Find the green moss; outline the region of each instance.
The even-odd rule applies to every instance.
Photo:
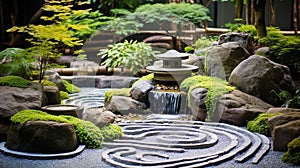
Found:
[[[70,97],[68,93],[63,91],[58,92],[60,93],[60,99],[61,101],[65,99],[69,99]]]
[[[23,110],[19,112],[12,116],[10,120],[14,123],[20,123],[22,126],[25,122],[30,121],[54,121],[62,123],[64,122],[68,122],[69,121],[65,119],[58,116],[52,115],[42,111],[38,110],[35,110],[31,109],[29,110]]]
[[[80,144],[85,144],[87,148],[102,148],[102,144],[104,139],[100,130],[96,125],[89,121],[82,120],[78,118],[70,116],[63,116],[61,115],[60,117],[67,119],[69,123],[71,123],[74,127]]]
[[[75,93],[76,93],[80,92],[80,88],[79,88],[76,86],[72,84],[65,80],[62,80],[66,88],[66,92],[70,94]]]
[[[21,77],[17,76],[6,76],[4,77],[0,77],[0,86],[7,86],[14,87],[27,88],[32,82]]]
[[[104,99],[107,103],[108,102],[111,100],[112,96],[125,96],[129,97],[130,96],[130,92],[131,88],[124,88],[120,89],[117,89],[107,90],[104,95]]]
[[[103,126],[105,127],[100,128],[100,130],[104,138],[104,141],[110,141],[114,139],[118,139],[122,136],[123,132],[121,127],[117,125],[113,124],[109,124],[108,126]]]
[[[289,143],[288,144],[288,151],[284,153],[282,157],[282,161],[290,163],[297,165],[300,165],[300,136],[296,138]]]
[[[46,80],[42,80],[41,84],[44,86],[53,86],[58,87],[56,83]],[[38,80],[34,80],[33,82],[38,82],[36,83],[40,82]]]
[[[253,120],[248,122],[247,125],[247,129],[252,132],[256,132],[267,136],[270,136],[270,132],[268,124],[268,119],[272,117],[281,114],[279,113],[261,113]]]
[[[133,83],[131,88],[135,86],[138,82],[145,80],[153,81],[154,77],[154,73],[150,73],[150,74],[143,76],[135,82]]]
[[[228,85],[228,82],[216,77],[202,76],[193,76],[186,79],[181,83],[180,88],[183,90],[188,90],[188,104],[190,107],[190,99],[191,91],[196,88],[205,88],[208,90],[206,100],[206,108],[208,115],[207,121],[212,121],[212,117],[216,109],[216,106],[217,100],[221,95],[232,92],[235,88],[231,86]]]

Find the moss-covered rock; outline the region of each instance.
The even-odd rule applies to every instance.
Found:
[[[150,74],[143,76],[135,82],[133,83],[131,89],[133,87],[138,83],[143,80],[147,80],[152,81],[154,80],[154,73],[150,73]]]
[[[58,87],[56,83],[46,80],[42,80],[41,83],[43,86],[51,86]],[[36,82],[38,82],[38,80],[33,81]]]
[[[208,113],[207,120],[210,121],[213,114],[215,112],[217,100],[221,95],[232,92],[235,88],[236,87],[229,86],[228,82],[219,78],[215,77],[205,76],[193,76],[186,79],[181,83],[180,88],[183,90],[188,90],[188,104],[190,107],[190,99],[191,91],[196,88],[205,88],[208,90],[205,105],[206,103],[206,109]]]
[[[66,80],[62,80],[66,88],[66,92],[70,94],[75,93],[76,93],[80,92],[80,88],[70,83]]]
[[[27,88],[32,82],[21,77],[17,76],[6,76],[4,77],[0,77],[0,86],[7,86],[14,87]]]
[[[296,165],[300,165],[300,136],[291,141],[288,145],[288,151],[284,153],[284,155],[282,157],[282,161],[295,164]]]
[[[104,99],[107,103],[108,102],[111,100],[112,96],[124,96],[129,97],[130,95],[130,91],[135,85],[141,81],[146,80],[153,81],[154,77],[154,73],[151,73],[142,77],[138,80],[132,84],[131,88],[127,88],[117,89],[107,90],[104,95]]]
[[[76,134],[78,138],[79,143],[84,144],[85,144],[87,148],[102,148],[102,144],[104,139],[106,139],[110,140],[115,138],[119,138],[122,134],[121,128],[118,126],[113,124],[106,127],[101,128],[102,130],[94,124],[91,122],[87,121],[71,116],[62,115],[58,116],[52,115],[42,111],[38,110],[23,110],[11,117],[11,121],[14,123],[20,123],[22,126],[25,122],[30,121],[53,121],[63,123],[69,123],[73,125],[75,129]]]
[[[63,91],[59,91],[60,95],[60,99],[61,101],[65,99],[69,99],[70,97],[70,96],[67,92]]]
[[[130,95],[130,90],[132,89],[128,88],[124,88],[120,89],[115,89],[107,90],[104,95],[104,98],[105,102],[110,102],[110,101],[113,95],[114,96],[124,96],[129,97]]]
[[[247,125],[247,129],[250,131],[255,132],[268,136],[270,136],[270,131],[268,123],[268,119],[274,116],[281,114],[282,113],[261,113],[253,120],[248,122]]]

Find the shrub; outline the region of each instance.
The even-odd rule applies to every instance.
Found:
[[[108,126],[103,126],[105,127],[100,128],[100,130],[104,138],[104,141],[110,141],[114,139],[118,139],[122,136],[123,132],[121,127],[117,125],[113,124],[109,124]]]
[[[288,144],[288,151],[284,153],[282,157],[282,161],[290,163],[297,165],[300,165],[300,136],[296,138],[289,143]]]
[[[215,77],[203,76],[193,76],[186,79],[181,83],[180,88],[184,90],[188,90],[188,104],[190,107],[190,96],[191,92],[193,89],[201,87],[201,88],[205,88],[208,90],[205,105],[206,103],[206,108],[208,115],[207,121],[212,121],[212,117],[216,109],[216,106],[217,100],[220,96],[224,94],[229,93],[235,89],[234,87],[228,85],[228,82],[219,78]]]
[[[300,38],[297,36],[286,36],[281,33],[279,29],[274,28],[270,28],[269,27],[267,36],[259,40],[260,43],[264,45],[269,46],[274,54],[272,55],[271,60],[278,63],[283,64],[289,67],[294,77],[297,76],[299,68],[300,68],[300,47],[299,49],[300,43]]]
[[[129,41],[125,40],[125,42],[121,43],[117,43],[112,45],[108,45],[109,49],[101,49],[97,55],[101,57],[105,61],[100,64],[113,68],[124,66],[122,67],[126,68],[130,68],[131,72],[135,74],[140,71],[140,69],[144,68],[149,65],[152,64],[155,58],[155,51],[153,51],[151,45],[147,43],[134,41]]]
[[[19,48],[8,48],[0,52],[0,63],[1,61],[0,68],[0,75],[20,76],[26,79],[29,79],[31,75],[31,69],[32,71],[31,63],[32,61],[33,63],[34,59],[30,57],[26,54],[26,50]]]
[[[4,77],[0,77],[0,86],[7,86],[14,87],[27,88],[32,82],[21,77],[17,76],[6,76]]]
[[[247,129],[252,132],[256,132],[267,136],[270,136],[270,132],[268,124],[268,119],[272,117],[281,114],[279,113],[261,113],[253,120],[248,122],[247,125]]]
[[[76,93],[80,92],[80,88],[70,83],[66,80],[62,80],[66,88],[66,92],[70,94],[75,93]]]
[[[139,6],[135,11],[135,15],[147,23],[161,23],[165,21],[168,21],[178,23],[185,23],[189,21],[197,25],[197,26],[201,26],[203,21],[211,21],[211,18],[208,16],[209,10],[202,5],[198,4],[182,3],[171,3],[165,4],[157,3],[155,4],[148,4]]]
[[[89,121],[82,120],[78,118],[71,116],[61,116],[63,115],[59,116],[68,120],[68,123],[70,123],[74,126],[79,142],[86,145],[87,148],[102,148],[102,144],[104,139],[99,128],[91,122]]]

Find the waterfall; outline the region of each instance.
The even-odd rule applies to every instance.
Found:
[[[151,112],[153,113],[172,114],[179,114],[181,106],[185,106],[183,105],[182,104],[182,99],[184,102],[186,99],[181,97],[183,96],[182,92],[173,92],[155,91],[151,91],[149,94],[149,99]],[[185,102],[183,103],[186,104]]]

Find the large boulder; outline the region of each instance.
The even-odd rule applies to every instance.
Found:
[[[45,76],[47,76],[47,80],[48,80],[54,83],[58,86],[59,91],[66,91],[66,87],[63,82],[59,74],[53,70],[48,70],[45,72]]]
[[[147,80],[142,80],[138,82],[137,82],[134,87],[131,88],[130,93],[131,97],[136,100],[142,102],[143,102],[148,105],[149,104],[148,95],[149,92],[154,89],[154,86],[151,81]]]
[[[8,131],[10,124],[10,117],[16,113],[22,110],[27,109],[40,109],[42,105],[45,100],[45,96],[43,96],[43,88],[41,84],[39,83],[33,83],[27,88],[12,87],[4,86],[0,86],[0,140],[6,140],[7,131]]]
[[[42,105],[51,105],[60,104],[60,95],[58,87],[54,86],[43,86],[43,89],[45,94],[47,98],[47,103],[45,104]]]
[[[216,122],[220,121],[221,122],[235,125],[240,126],[245,126],[248,121],[252,120],[258,116],[258,114],[265,112],[269,109],[273,107],[272,105],[268,104],[256,97],[249,95],[238,90],[235,90],[229,94],[225,94],[220,97],[217,102],[217,107],[215,112],[212,116],[212,120]],[[190,97],[190,101],[191,111],[194,117],[198,120],[204,121],[207,117],[206,105],[205,104],[207,94],[207,90],[203,88],[197,88],[192,90]]]
[[[60,123],[52,121],[28,121],[22,125],[18,123],[12,123],[8,132],[6,146],[8,149],[27,152],[46,153],[57,153],[68,152],[73,151],[78,145],[77,141],[77,137],[73,125],[66,123]]]
[[[43,92],[42,85],[38,83],[33,83],[27,88],[10,87],[6,86],[0,86],[0,118],[9,118],[16,113],[22,110],[27,109],[40,109],[42,104],[43,98]]]
[[[113,112],[109,111],[105,111],[102,109],[96,108],[98,109],[86,109],[85,113],[83,114],[83,118],[81,119],[89,121],[93,123],[100,128],[101,128],[110,124],[110,123],[114,123],[116,116]]]
[[[190,107],[193,117],[198,120],[203,121],[207,118],[206,108],[206,104],[205,103],[208,90],[205,88],[196,88],[192,90],[190,94]]]
[[[266,103],[260,99],[250,95],[242,92],[238,90],[234,90],[234,91],[228,94],[221,96],[218,100],[217,110],[216,114],[218,114],[217,118],[220,118],[220,122],[222,122],[239,126],[246,126],[247,122],[252,120],[257,117],[260,113],[265,113],[268,109],[273,107],[273,106],[267,103]]]
[[[250,56],[249,52],[237,42],[230,42],[215,46],[214,46],[209,50],[208,51],[206,57],[206,66],[209,76],[215,76],[225,80],[226,78],[226,81],[229,77],[234,68],[242,61],[246,59]]]
[[[218,45],[219,45],[230,42],[238,42],[240,45],[248,50],[251,48],[252,40],[252,38],[250,34],[246,33],[230,32],[229,33],[221,34],[218,39]]]
[[[287,151],[287,144],[299,136],[300,136],[300,112],[284,112],[286,113],[272,117],[268,120],[268,123],[272,138],[273,142],[273,150],[280,151]]]
[[[108,111],[112,111],[114,113],[119,113],[123,115],[127,115],[130,113],[144,113],[147,106],[143,103],[133,99],[129,97],[123,96],[112,96],[110,101],[109,102],[105,102],[105,107]]]
[[[268,58],[261,56],[256,55],[252,55],[252,56],[240,63],[232,72],[229,78],[229,83],[234,86],[238,89],[246,93],[250,94],[259,98],[266,102],[271,104],[277,106],[281,105],[280,98],[275,94],[279,94],[282,91],[287,91],[294,94],[295,87],[294,83],[290,74],[289,68],[283,65],[278,64],[269,60]]]

